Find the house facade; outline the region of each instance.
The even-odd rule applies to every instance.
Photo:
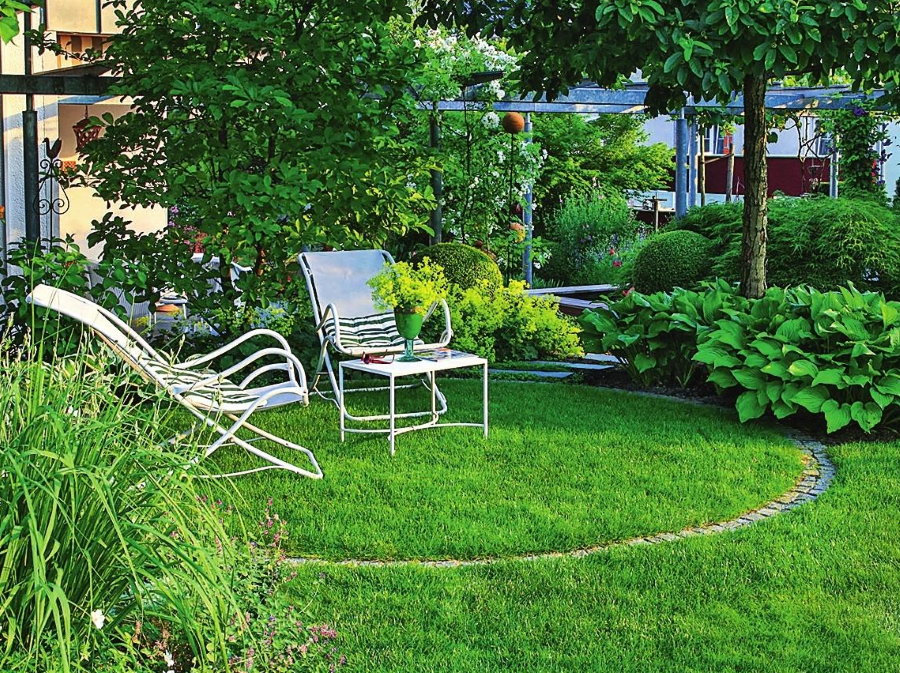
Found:
[[[52,175],[51,162],[63,171],[79,162],[79,135],[84,135],[84,119],[109,113],[116,117],[128,112],[130,101],[113,97],[34,95],[32,106],[38,118],[38,155],[40,182],[37,199],[42,237],[64,237],[70,234],[89,258],[96,259],[102,251],[88,248],[86,241],[93,220],[101,218],[105,212],[122,210],[117,204],[107,204],[90,189],[83,187],[62,187]],[[24,237],[26,212],[23,124],[23,112],[28,106],[27,96],[18,94],[0,95],[0,149],[0,202],[5,214],[0,232],[0,242],[4,249]],[[32,26],[45,25],[49,37],[70,52],[82,52],[88,49],[100,50],[107,39],[117,32],[114,10],[102,0],[43,0],[43,6],[34,8],[30,20]],[[12,42],[0,45],[0,74],[61,74],[68,70],[75,75],[82,63],[76,59],[32,48],[29,61],[26,57],[24,36],[20,34]],[[160,208],[129,209],[122,213],[138,229],[148,231],[164,226],[167,219],[165,210]]]

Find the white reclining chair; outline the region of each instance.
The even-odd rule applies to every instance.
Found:
[[[366,355],[382,355],[403,353],[405,340],[400,335],[392,312],[380,312],[375,309],[368,281],[383,269],[385,263],[395,262],[390,254],[383,250],[356,250],[354,251],[310,252],[300,253],[298,261],[307,285],[321,347],[311,390],[326,399],[337,402],[338,385],[329,349],[349,358],[360,358]],[[446,301],[442,300],[429,308],[426,320],[441,306],[446,326],[438,342],[426,343],[416,340],[415,350],[420,352],[446,347],[452,338],[450,311]],[[319,390],[318,385],[323,373],[327,374],[331,387],[330,395]],[[437,394],[440,403],[439,414],[446,412],[446,400],[438,389]],[[382,390],[383,386],[350,389],[344,392],[356,392]],[[431,410],[398,415],[404,417],[431,415]]]
[[[256,410],[273,408],[293,403],[308,404],[309,398],[305,373],[300,361],[291,353],[287,341],[275,331],[261,329],[254,330],[207,355],[191,357],[181,363],[173,363],[165,359],[132,329],[115,315],[96,304],[72,293],[45,285],[38,285],[27,298],[30,303],[58,312],[85,325],[144,378],[164,389],[180,404],[203,423],[218,433],[219,437],[206,447],[205,456],[209,456],[224,444],[235,444],[270,464],[221,476],[236,476],[271,469],[284,469],[314,479],[322,478],[323,474],[313,453],[308,449],[267,432],[247,422]],[[220,372],[203,366],[249,339],[265,336],[275,340],[278,347],[264,348],[234,365]],[[298,467],[266,452],[249,443],[264,439],[304,454],[311,463],[310,470]],[[260,375],[276,371],[284,371],[287,381],[256,387],[248,387]],[[248,441],[238,437],[236,433],[244,428],[256,435]],[[253,366],[258,360],[272,356],[282,362]],[[238,383],[232,382],[228,377],[239,372],[245,377]],[[228,428],[218,421],[223,416],[231,420]],[[189,430],[173,438],[173,442],[190,434]]]

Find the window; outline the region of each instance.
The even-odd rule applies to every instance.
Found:
[[[726,154],[731,152],[733,144],[733,135],[730,133],[723,134],[718,124],[714,125],[706,129],[705,142],[705,148],[707,153],[712,154]]]

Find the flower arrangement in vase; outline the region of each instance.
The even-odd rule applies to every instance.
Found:
[[[405,340],[405,351],[398,361],[409,362],[418,360],[413,351],[414,340],[419,336],[425,316],[433,304],[446,297],[448,284],[442,267],[433,263],[426,257],[415,266],[405,262],[387,263],[379,273],[368,281],[369,286],[373,288],[372,297],[377,310],[393,310],[398,331]]]

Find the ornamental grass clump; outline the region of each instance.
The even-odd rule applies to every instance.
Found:
[[[196,478],[202,465],[187,466],[203,449],[191,444],[167,448],[171,411],[160,399],[140,399],[136,379],[113,366],[105,353],[90,353],[83,343],[79,355],[45,362],[41,348],[28,344],[15,355],[7,343],[0,344],[0,589],[0,669],[55,673],[90,671],[97,673],[284,671],[326,670],[336,662],[330,651],[332,640],[300,622],[301,614],[278,597],[276,587],[289,573],[280,554],[280,537],[249,546],[233,541],[218,509],[208,504],[231,492],[224,483]]]

